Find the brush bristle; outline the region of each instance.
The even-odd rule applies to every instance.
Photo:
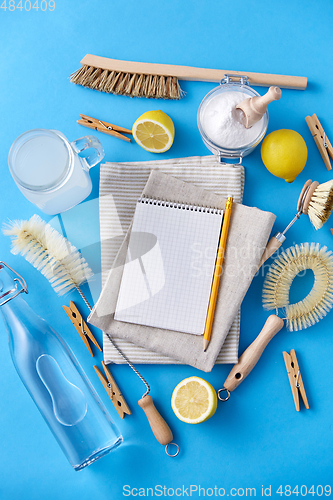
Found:
[[[298,246],[290,247],[275,260],[267,274],[263,287],[263,307],[268,310],[284,308],[286,315],[286,326],[291,331],[301,330],[313,325],[325,316],[331,310],[333,303],[333,254],[324,247],[320,248],[318,244],[311,244],[305,243]],[[312,289],[308,295],[301,301],[297,303],[289,305],[289,293],[290,287],[296,275],[310,268],[314,274],[314,284]]]
[[[316,229],[320,229],[323,225],[328,219],[332,211],[333,207],[333,180],[332,180],[318,186],[315,190],[312,196],[309,204],[308,213],[310,220]]]
[[[183,95],[177,78],[169,76],[157,76],[137,74],[121,73],[91,66],[84,65],[70,76],[70,82],[103,92],[136,97],[158,98],[169,99],[180,99]]]
[[[3,234],[11,236],[12,240],[12,253],[21,255],[47,278],[58,295],[62,295],[79,286],[90,278],[93,274],[87,263],[78,250],[65,238],[53,228],[42,220],[38,215],[34,215],[28,220],[24,220],[11,222],[5,225],[3,229]]]

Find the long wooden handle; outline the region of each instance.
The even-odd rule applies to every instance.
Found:
[[[148,75],[173,76],[181,80],[197,81],[220,82],[226,74],[238,76],[248,76],[249,83],[258,86],[278,86],[282,88],[305,90],[307,86],[307,77],[302,77],[239,71],[215,69],[200,68],[185,66],[124,61],[87,54],[81,61],[82,65],[91,66],[112,71],[127,73],[135,73]]]
[[[282,245],[282,241],[281,241],[274,236],[269,240],[269,241],[264,251],[259,264],[258,269],[262,266],[264,262],[266,262],[271,255]]]
[[[231,392],[240,385],[240,384],[252,370],[260,358],[265,348],[270,341],[281,329],[284,325],[284,321],[276,315],[271,315],[267,319],[263,328],[256,339],[252,343],[244,352],[239,359],[238,363],[233,367],[224,384],[224,388]]]
[[[157,410],[150,395],[147,395],[138,401],[139,406],[142,408],[146,415],[149,422],[151,428],[158,442],[163,445],[167,445],[171,442],[173,438],[173,434],[168,425],[160,414]]]

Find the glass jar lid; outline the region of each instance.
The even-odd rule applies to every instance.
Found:
[[[10,171],[13,177],[18,184],[26,189],[36,191],[44,191],[55,188],[61,184],[68,174],[72,161],[73,153],[69,144],[61,134],[55,131],[43,129],[33,129],[22,134],[15,140],[10,150],[8,160]]]

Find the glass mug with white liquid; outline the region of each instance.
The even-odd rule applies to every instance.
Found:
[[[101,161],[104,156],[104,150],[99,140],[93,136],[85,136],[70,143],[62,133],[56,130],[38,129],[33,129],[22,134],[15,140],[10,149],[8,160],[10,172],[17,186],[26,198],[46,214],[53,215],[63,212],[73,207],[85,199],[90,193],[92,189],[92,184],[89,173],[89,169]],[[85,157],[78,155],[87,149]]]

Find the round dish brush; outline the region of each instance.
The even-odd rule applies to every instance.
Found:
[[[317,181],[313,182],[309,189],[309,202],[304,204],[303,213],[308,213],[311,223],[314,225],[315,229],[320,229],[323,225],[328,219],[331,213],[333,206],[333,180],[332,180],[320,185]]]
[[[258,336],[239,358],[239,362],[233,367],[224,385],[224,389],[228,394],[236,388],[253,369],[270,340],[281,330],[285,323],[288,330],[293,331],[301,330],[310,327],[322,319],[331,310],[333,303],[333,253],[325,247],[320,248],[318,244],[305,243],[298,246],[290,247],[276,259],[267,274],[263,287],[263,305],[266,310],[276,309],[276,315],[269,316],[263,328]],[[310,268],[314,274],[314,284],[309,294],[302,300],[294,304],[289,304],[289,291],[294,278],[301,272]],[[278,309],[283,309],[285,317],[281,319],[278,315]]]
[[[93,309],[80,288],[93,274],[87,263],[78,250],[64,237],[48,224],[43,221],[38,215],[34,215],[28,220],[10,222],[4,226],[3,233],[12,237],[12,253],[21,255],[47,278],[58,295],[62,295],[75,288],[80,294],[90,311]],[[173,437],[172,432],[167,424],[158,412],[149,393],[151,388],[148,383],[127,357],[123,354],[109,334],[105,332],[113,346],[123,359],[146,386],[146,391],[138,403],[145,413],[156,438],[160,443],[166,445],[166,453],[170,456],[177,456],[179,449],[178,445],[171,443]],[[176,445],[176,453],[171,455],[168,451],[169,444]]]
[[[301,214],[307,214],[315,229],[320,229],[328,219],[333,209],[333,179],[321,185],[316,181],[312,182],[311,178],[304,185],[298,200],[297,207],[297,212],[294,218],[283,231],[275,234],[269,241],[260,261],[258,268],[279,248],[286,239],[285,234],[292,225],[300,218]]]

